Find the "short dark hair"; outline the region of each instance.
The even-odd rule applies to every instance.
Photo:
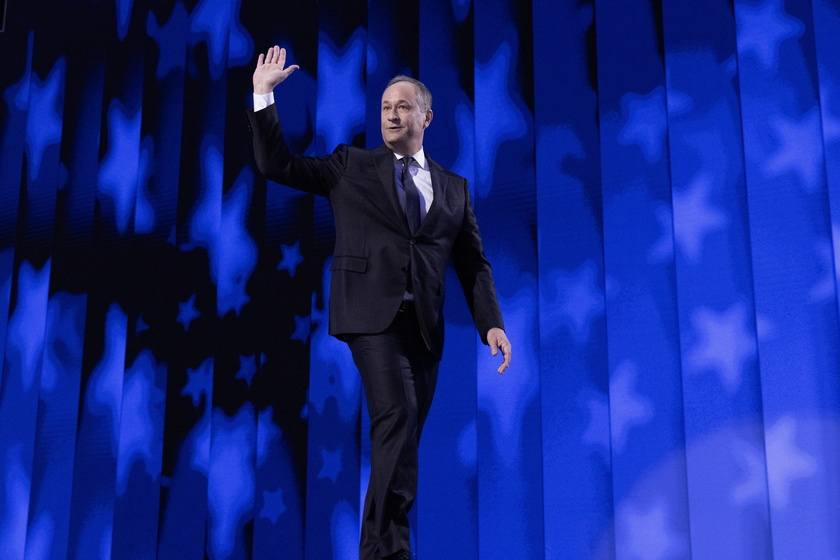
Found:
[[[386,89],[392,85],[399,82],[408,82],[413,84],[417,87],[419,94],[419,98],[421,106],[421,110],[425,111],[431,109],[432,105],[432,95],[429,89],[420,81],[405,75],[397,75],[388,82]]]

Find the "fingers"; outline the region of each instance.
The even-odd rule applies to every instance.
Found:
[[[503,362],[497,370],[499,374],[502,374],[509,366],[512,354],[510,341],[509,341],[503,330],[493,328],[488,333],[487,340],[490,347],[491,353],[492,356],[496,356],[501,349],[503,358]]]
[[[503,374],[510,364],[511,358],[511,353],[510,344],[508,343],[502,347],[503,357],[504,355],[504,360],[500,367],[497,370],[499,374]]]
[[[281,49],[276,45],[269,48],[265,54],[261,53],[258,58],[258,67],[264,64],[284,64],[285,62],[286,54],[285,49]]]

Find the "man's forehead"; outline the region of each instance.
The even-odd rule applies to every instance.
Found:
[[[382,95],[382,103],[397,101],[402,101],[413,102],[417,95],[417,87],[409,82],[402,81],[396,82],[387,88],[386,88]]]

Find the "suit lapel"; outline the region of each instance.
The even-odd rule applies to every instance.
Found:
[[[395,221],[407,232],[408,228],[404,213],[397,194],[396,189],[394,158],[393,152],[383,144],[370,152],[387,197],[391,204]],[[418,234],[433,227],[441,208],[445,201],[448,179],[442,168],[427,155],[427,162],[430,171],[433,193],[433,200],[428,212],[419,229]]]
[[[396,191],[395,175],[394,156],[392,151],[383,144],[371,151],[371,154],[381,182],[387,197],[391,204],[393,211],[392,215],[397,223],[406,228],[408,227]]]
[[[448,184],[448,178],[439,165],[426,155],[427,162],[430,170],[433,194],[433,200],[426,217],[421,224],[418,233],[433,227],[435,222],[446,199],[446,192]]]

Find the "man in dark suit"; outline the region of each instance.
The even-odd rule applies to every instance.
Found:
[[[253,76],[255,108],[249,114],[258,169],[270,180],[329,198],[337,227],[331,273],[329,333],[348,343],[361,376],[370,415],[371,475],[364,508],[360,549],[360,560],[410,559],[408,515],[416,493],[419,437],[432,401],[443,344],[443,308],[446,265],[451,258],[480,336],[495,357],[500,349],[504,359],[497,372],[503,373],[511,361],[511,345],[506,336],[489,263],[485,256],[465,179],[435,164],[421,149],[425,130],[432,121],[431,94],[421,82],[405,76],[395,77],[383,92],[381,110],[383,145],[371,151],[342,145],[328,156],[316,158],[293,155],[285,142],[273,99],[273,89],[299,67],[285,65],[286,51],[276,46],[260,56]]]

